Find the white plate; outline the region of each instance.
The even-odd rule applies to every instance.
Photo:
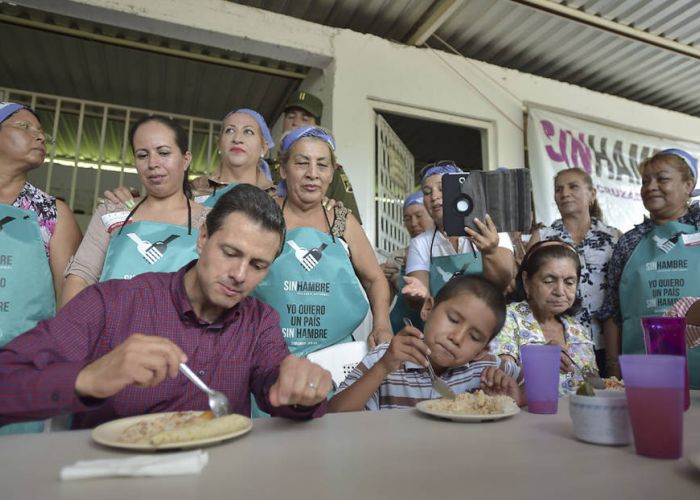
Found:
[[[417,402],[416,409],[423,413],[436,417],[461,422],[479,422],[499,420],[511,417],[519,413],[521,409],[513,403],[512,407],[506,409],[503,413],[493,414],[467,414],[451,413],[435,410],[429,407],[434,400],[426,400],[418,403]]]
[[[247,433],[252,429],[252,420],[248,418],[248,425],[246,428],[208,438],[160,445],[155,445],[148,443],[127,443],[118,440],[125,428],[142,421],[152,420],[162,416],[171,414],[177,412],[165,412],[124,418],[104,423],[93,429],[91,433],[92,439],[98,443],[107,446],[125,449],[151,451],[167,449],[177,449],[197,447],[219,442],[237,437]]]

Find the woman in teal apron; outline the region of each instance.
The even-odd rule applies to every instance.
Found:
[[[389,293],[388,286],[367,237],[356,219],[345,208],[336,208],[331,220],[322,204],[323,198],[335,170],[335,142],[329,132],[319,127],[304,127],[292,131],[283,139],[281,147],[281,173],[288,196],[279,199],[288,228],[282,254],[275,260],[265,280],[258,285],[254,295],[274,307],[280,315],[281,327],[292,354],[302,355],[352,339],[352,333],[365,318],[369,304],[363,293],[364,287],[373,316],[373,326],[368,340],[371,346],[390,340],[392,336],[389,318]]]
[[[46,149],[46,136],[34,111],[20,104],[0,102],[0,347],[24,332],[34,327],[40,320],[50,318],[55,314],[56,296],[61,291],[63,270],[80,242],[80,231],[68,206],[26,182],[28,171],[43,165]],[[41,431],[44,427],[44,421],[0,426],[0,434]]]
[[[245,183],[255,185],[261,189],[270,191],[274,189],[270,168],[264,158],[274,144],[270,131],[263,117],[254,110],[243,108],[228,113],[223,120],[219,141],[220,164],[212,175],[196,177],[192,182],[192,186],[195,196],[195,200],[209,207],[213,207],[220,196],[238,183]]]
[[[142,119],[131,128],[130,137],[136,169],[147,194],[130,212],[124,206],[107,202],[100,205],[93,216],[82,244],[68,268],[62,303],[66,303],[83,289],[96,282],[111,279],[127,279],[146,272],[173,272],[197,258],[196,245],[199,227],[204,223],[208,210],[191,200],[187,175],[191,159],[186,132],[175,122],[162,116],[150,116]]]
[[[667,149],[642,162],[639,169],[642,176],[641,198],[651,217],[622,236],[614,250],[608,273],[609,292],[606,311],[605,334],[609,362],[612,366],[611,374],[619,374],[618,353],[632,354],[645,352],[640,317],[661,316],[672,307],[680,297],[700,296],[700,206],[696,203],[690,205],[690,197],[700,194],[696,187],[698,176],[697,160],[686,152],[678,149]],[[688,349],[688,363],[691,388],[700,388],[700,348]]]
[[[420,317],[420,310],[410,308],[401,292],[405,285],[405,264],[408,246],[387,256],[387,261],[380,265],[389,284],[391,294],[396,295],[396,299],[391,309],[390,318],[393,332],[398,333],[405,325],[404,318],[409,318],[417,328],[422,329],[423,322]],[[405,199],[403,204],[404,224],[411,239],[424,232],[434,228],[434,222],[425,208],[422,193],[419,191],[408,195]]]
[[[488,215],[485,221],[476,222],[480,232],[465,227],[466,236],[455,237],[445,235],[443,221],[442,178],[444,174],[459,173],[463,171],[449,160],[426,166],[423,170],[421,186],[426,208],[435,222],[435,229],[423,233],[412,240],[407,259],[406,269],[408,276],[419,281],[431,296],[435,296],[441,287],[456,273],[482,275],[505,290],[515,274],[515,265],[512,244],[507,233],[499,233]],[[406,296],[410,303],[421,302],[424,297],[420,294],[411,294]]]

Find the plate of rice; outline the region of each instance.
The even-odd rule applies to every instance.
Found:
[[[458,394],[455,400],[446,399],[426,400],[418,403],[415,408],[421,412],[435,417],[462,422],[478,422],[498,420],[510,417],[519,413],[520,409],[514,400],[508,396],[502,395],[490,396],[479,390],[473,393]]]

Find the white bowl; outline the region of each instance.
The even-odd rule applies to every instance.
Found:
[[[627,406],[625,391],[596,390],[596,396],[582,396],[574,394],[570,396],[570,413],[574,426],[574,433],[579,440],[596,444],[615,445],[626,445],[632,442],[632,435]]]

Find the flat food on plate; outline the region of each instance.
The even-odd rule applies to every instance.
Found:
[[[506,413],[518,408],[514,400],[508,396],[502,395],[489,396],[481,390],[471,393],[466,393],[458,394],[455,400],[446,399],[442,399],[426,402],[425,403],[429,409],[437,412],[464,415],[493,415]]]
[[[250,425],[250,420],[244,416],[233,414],[218,418],[214,418],[212,412],[185,411],[165,414],[156,418],[143,420],[125,428],[118,437],[118,442],[133,444],[149,444],[158,446],[168,444],[189,442],[216,437],[221,435],[228,434],[244,429]]]

